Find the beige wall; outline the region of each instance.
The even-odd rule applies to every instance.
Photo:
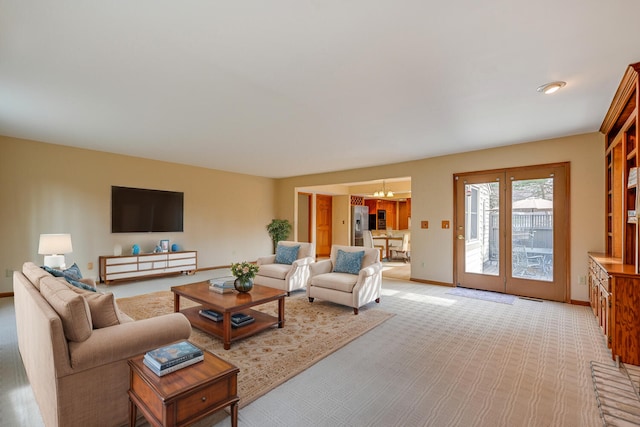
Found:
[[[160,239],[168,239],[182,248],[198,250],[198,267],[228,265],[233,261],[254,260],[259,256],[271,253],[273,248],[265,226],[275,217],[274,198],[274,181],[270,179],[206,169],[11,138],[0,136],[0,234],[3,240],[0,246],[0,292],[12,292],[12,279],[7,277],[7,270],[20,269],[23,261],[30,260],[42,265],[43,257],[37,253],[39,234],[68,232],[72,234],[73,253],[66,255],[67,266],[76,262],[86,277],[98,277],[98,255],[113,255],[115,244],[121,244],[124,254],[130,253],[132,244],[138,243],[144,253],[152,250]],[[143,233],[111,234],[110,229],[110,194],[112,185],[179,191],[184,192],[184,233]],[[87,270],[90,262],[94,265],[93,270]]]
[[[411,176],[412,193],[412,266],[411,277],[418,279],[451,284],[453,280],[453,229],[440,229],[441,220],[453,221],[453,174],[457,173],[518,166],[562,162],[571,162],[571,228],[570,232],[571,254],[571,299],[588,301],[588,287],[580,283],[580,277],[587,275],[586,252],[604,249],[604,183],[603,138],[600,133],[587,134],[427,159],[397,164],[332,173],[312,175],[279,180],[277,184],[277,216],[294,220],[294,211],[293,201],[296,188],[303,188],[309,192],[314,184],[323,186],[377,179]],[[426,230],[418,228],[422,220],[429,220],[430,228]]]
[[[339,184],[410,176],[412,191],[412,278],[450,284],[453,279],[453,231],[439,228],[441,220],[453,220],[453,173],[567,161],[571,163],[571,299],[588,301],[587,286],[579,284],[580,276],[587,276],[586,251],[602,250],[604,245],[604,193],[603,136],[597,133],[588,134],[376,167],[276,180],[244,175],[15,139],[0,136],[0,195],[1,231],[4,241],[0,246],[1,292],[11,292],[11,281],[4,272],[19,268],[26,259],[41,263],[43,256],[36,254],[39,233],[71,232],[75,251],[67,257],[67,265],[76,261],[86,276],[97,276],[97,256],[113,254],[114,245],[121,244],[126,254],[133,243],[140,243],[144,252],[151,250],[159,239],[167,238],[185,248],[199,250],[199,267],[218,266],[245,259],[250,260],[273,250],[265,227],[274,217],[294,220],[297,204],[296,188],[310,190],[312,186],[324,185],[323,193],[331,192],[332,185],[341,196],[334,212],[334,238],[338,244],[349,236],[339,237],[340,229],[348,230],[349,220],[348,199]],[[110,234],[110,185],[185,191],[185,233]],[[428,220],[431,228],[424,230],[418,228],[421,220]],[[94,271],[87,271],[87,262],[94,262]]]

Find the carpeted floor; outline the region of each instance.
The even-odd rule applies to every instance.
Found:
[[[397,262],[395,261],[388,262],[384,261],[383,264],[383,278],[391,278],[405,280],[410,280],[411,267],[410,263]]]
[[[304,292],[295,292],[285,301],[285,327],[269,329],[251,337],[232,343],[231,349],[224,351],[222,341],[194,328],[191,336],[190,341],[216,354],[239,367],[238,390],[241,408],[247,405],[267,392],[388,319],[394,315],[380,309],[376,303],[362,308],[359,315],[355,316],[351,308],[317,300],[313,303],[309,303]],[[117,303],[121,310],[136,320],[173,312],[173,294],[169,291],[162,291],[138,296],[118,299]],[[277,316],[277,302],[272,302],[253,308]],[[198,305],[182,297],[181,308]]]
[[[456,287],[447,292],[447,294],[482,300],[489,301],[506,304],[513,304],[518,298],[517,296],[495,292],[493,292],[475,289],[471,289],[459,287]]]
[[[395,313],[393,317],[329,355],[240,410],[239,425],[246,427],[283,427],[307,425],[317,427],[401,427],[448,426],[500,427],[523,426],[602,427],[593,385],[590,360],[609,366],[615,365],[590,307],[519,299],[512,306],[446,294],[452,288],[384,278],[381,303],[367,305],[360,315],[381,311]],[[21,363],[15,339],[15,318],[12,298],[3,298],[0,304],[0,427],[43,425]],[[173,286],[211,278],[214,272],[204,271],[192,276],[165,278],[99,287],[121,298],[167,290]],[[196,427],[229,427],[229,418],[220,413],[221,419],[198,423]],[[294,319],[287,309],[287,322]],[[228,270],[219,272],[221,276],[229,274]]]

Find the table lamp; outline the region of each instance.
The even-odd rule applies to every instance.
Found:
[[[72,244],[70,234],[41,234],[40,236],[38,253],[44,255],[44,265],[53,268],[65,268],[65,259],[64,254],[72,252]]]

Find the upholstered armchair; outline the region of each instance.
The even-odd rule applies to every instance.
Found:
[[[254,279],[255,284],[266,286],[286,291],[289,296],[291,291],[304,288],[309,277],[309,266],[315,262],[315,244],[313,243],[286,241],[279,241],[276,250],[276,254],[258,258],[257,263],[259,270]]]
[[[331,250],[330,259],[322,260],[312,264],[310,268],[311,275],[307,284],[307,296],[312,303],[317,298],[352,307],[356,316],[359,308],[373,301],[380,303],[382,276],[382,264],[380,260],[380,251],[376,248],[366,248],[358,246],[349,246],[333,245]]]

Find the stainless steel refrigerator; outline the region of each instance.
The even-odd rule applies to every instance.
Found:
[[[364,231],[369,229],[369,214],[367,206],[352,206],[351,213],[351,217],[352,221],[351,226],[351,245],[356,246],[364,246],[363,233]]]

